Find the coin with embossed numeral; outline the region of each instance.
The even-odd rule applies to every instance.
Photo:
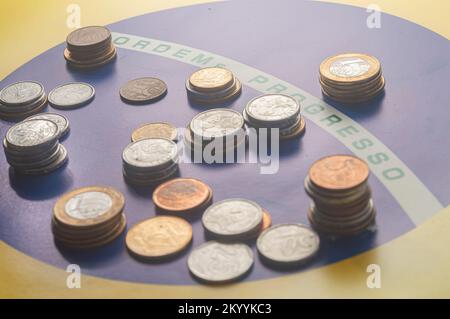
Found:
[[[71,109],[79,107],[87,104],[94,98],[95,94],[95,89],[90,84],[79,82],[74,83],[69,83],[61,85],[55,88],[49,93],[48,98],[49,103],[55,108],[62,109]]]
[[[149,103],[154,102],[164,97],[167,92],[167,87],[165,83],[161,80],[157,78],[151,77],[143,77],[145,78],[140,78],[129,81],[125,85],[121,87],[119,92],[122,99],[126,102],[134,104]]]
[[[195,248],[191,253],[188,259],[188,267],[191,273],[197,278],[205,282],[212,283],[222,283],[235,280],[246,274],[251,268],[254,261],[253,252],[247,245],[238,243],[230,244],[221,243],[214,241],[209,241]]]

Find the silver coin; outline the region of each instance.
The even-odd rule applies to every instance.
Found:
[[[252,266],[254,261],[252,250],[245,244],[224,244],[213,241],[209,241],[195,248],[188,257],[188,267],[191,273],[196,277],[207,282],[215,283],[228,282],[236,279],[242,276],[248,272]]]
[[[192,120],[190,124],[190,129],[195,136],[200,139],[210,139],[229,136],[241,133],[244,124],[244,120],[242,116],[239,112],[229,109],[219,108],[202,112],[196,115]]]
[[[32,81],[24,81],[20,82],[17,82],[7,86],[0,91],[0,102],[7,105],[23,105],[31,103],[36,100],[40,98],[44,93],[44,87],[40,83]]]
[[[69,129],[69,120],[64,116],[59,114],[53,113],[43,113],[39,114],[33,115],[25,119],[24,121],[27,121],[33,119],[44,119],[49,120],[57,124],[59,131],[59,133],[60,137],[61,137],[68,133]]]
[[[43,119],[34,119],[27,121],[21,122],[11,127],[7,132],[6,137],[6,141],[9,146],[24,147],[28,147],[35,146],[46,143],[53,140],[59,136],[59,130],[57,124],[51,121]]]
[[[17,169],[15,168],[17,171],[23,174],[34,175],[38,175],[47,174],[52,172],[58,169],[64,165],[67,161],[68,160],[67,151],[63,145],[60,145],[60,150],[59,154],[53,162],[46,166],[37,168]]]
[[[297,117],[300,112],[300,105],[294,98],[287,95],[279,94],[267,94],[255,98],[248,102],[245,108],[246,113],[249,118],[264,123],[276,122],[281,123]]]
[[[206,230],[212,234],[225,237],[233,237],[240,236],[253,231],[261,225],[263,217],[263,212],[261,207],[256,203],[252,201],[244,199],[227,199],[218,202],[209,207],[204,213],[202,217],[202,223]]]
[[[53,89],[48,95],[48,100],[51,105],[56,108],[63,109],[70,109],[82,106],[90,102],[94,98],[95,92],[94,87],[89,84],[80,82],[76,82],[74,83],[69,83],[61,85]]]
[[[271,261],[281,263],[300,263],[307,260],[315,255],[319,248],[320,240],[317,234],[308,227],[302,224],[279,224],[271,227],[262,232],[258,237],[256,245],[259,252],[262,256]]]
[[[95,191],[91,191],[78,194],[68,200],[64,207],[66,214],[73,218],[81,220],[96,218],[104,214],[110,210],[112,206],[113,202],[111,197],[107,193]]]
[[[124,163],[132,168],[156,170],[170,165],[176,161],[178,156],[178,149],[176,144],[170,140],[162,138],[149,138],[145,139],[139,140],[128,145],[124,150],[122,156]]]

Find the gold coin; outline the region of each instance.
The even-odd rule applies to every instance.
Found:
[[[200,92],[204,92],[219,91],[224,89],[228,87],[233,84],[234,78],[232,72],[226,69],[217,67],[207,67],[209,68],[204,68],[197,71],[192,74],[189,79],[189,83],[193,89]]]
[[[344,54],[341,54],[329,57],[322,62],[320,66],[320,73],[328,82],[343,83],[359,83],[371,80],[379,74],[381,69],[380,62],[374,57],[366,54],[352,53],[348,53]]]
[[[298,125],[295,130],[290,133],[286,135],[280,135],[280,140],[286,140],[298,137],[304,134],[304,133],[306,129],[306,122],[302,116],[300,120]]]
[[[172,125],[168,123],[162,122],[156,122],[144,124],[139,127],[133,131],[131,138],[132,142],[142,139],[149,138],[165,138],[173,141],[177,141],[177,129]]]
[[[347,190],[359,186],[367,181],[369,174],[369,167],[363,160],[354,156],[346,155],[333,155],[322,158],[315,162],[314,162],[309,171],[309,179],[315,186],[329,190]]]
[[[89,227],[98,226],[106,223],[120,214],[123,210],[125,203],[124,197],[120,192],[110,187],[93,186],[75,189],[61,196],[54,205],[53,212],[55,219],[60,223],[69,227]]]
[[[146,258],[159,258],[173,255],[181,251],[188,246],[192,239],[192,227],[187,221],[179,217],[167,216],[158,216],[143,221],[133,226],[128,232],[126,236],[126,246],[131,252],[139,257]]]

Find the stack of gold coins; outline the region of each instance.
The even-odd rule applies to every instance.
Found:
[[[179,158],[177,145],[171,140],[163,138],[147,138],[138,140],[128,145],[124,150],[122,155],[123,163],[123,174],[127,183],[136,186],[149,186],[158,184],[176,175],[178,171],[178,164]]]
[[[54,236],[56,242],[65,246],[78,249],[98,247],[107,244],[116,238],[123,232],[126,227],[126,219],[123,213],[125,202],[124,196],[118,191],[110,187],[93,186],[76,189],[61,196],[56,202],[53,210],[52,229]]]
[[[237,154],[237,150],[239,146],[245,145],[246,139],[246,133],[244,125],[244,119],[240,113],[231,109],[217,108],[199,113],[193,118],[185,131],[184,140],[186,146],[194,160],[199,159],[210,164],[217,160],[222,161],[227,158],[227,154],[234,156]]]
[[[23,81],[11,84],[3,88],[0,92],[0,119],[11,121],[18,121],[43,111],[47,105],[47,97],[43,85],[34,81]]]
[[[324,60],[320,66],[320,82],[323,94],[333,100],[344,103],[362,103],[370,100],[380,94],[384,90],[385,82],[378,59],[370,55],[355,53],[346,53],[332,56]]]
[[[335,155],[321,158],[313,164],[305,181],[305,189],[307,193],[313,201],[308,212],[308,218],[312,226],[317,230],[322,233],[334,236],[349,236],[358,234],[366,230],[374,224],[376,212],[371,197],[371,191],[367,182],[369,175],[369,169],[366,163],[362,160],[356,157],[347,155]]]
[[[190,178],[177,178],[165,182],[156,188],[153,193],[153,201],[159,212],[175,214],[179,215],[190,214],[198,212],[202,212],[211,204],[213,196],[211,188],[206,184],[198,179]]]
[[[116,56],[116,49],[112,42],[111,32],[106,27],[100,26],[88,26],[73,31],[66,38],[67,47],[64,52],[64,56],[69,66],[81,69],[86,69],[98,67],[106,64],[114,60]]]
[[[134,225],[128,232],[126,238],[126,245],[130,253],[137,258],[146,261],[159,261],[177,256],[188,247],[193,237],[191,224],[182,218],[171,216],[157,216],[140,222]]]
[[[216,67],[207,67],[199,70],[193,73],[186,81],[186,88],[189,99],[194,102],[202,104],[220,104],[232,100],[241,94],[241,82],[235,77],[231,71],[224,68]]]

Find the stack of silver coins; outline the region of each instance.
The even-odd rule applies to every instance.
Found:
[[[202,223],[208,236],[209,236],[221,241],[234,241],[245,240],[249,238],[255,237],[260,233],[263,222],[263,210],[260,205],[253,201],[245,199],[235,198],[220,201],[208,207],[205,211],[202,217]]]
[[[205,157],[205,153],[212,155],[217,159],[220,154],[226,156],[227,153],[235,154],[235,150],[246,141],[246,134],[244,126],[244,120],[242,116],[239,112],[230,109],[218,108],[202,112],[196,115],[185,130],[184,139],[187,148],[191,151],[191,155],[195,156],[199,153],[203,160],[210,162]]]
[[[191,101],[203,104],[220,104],[232,100],[240,95],[242,87],[240,82],[231,71],[224,68],[214,67],[207,67],[199,70],[193,73],[186,81],[186,88],[188,97]]]
[[[179,153],[176,143],[170,140],[162,138],[148,138],[136,141],[127,145],[122,154],[123,166],[123,174],[126,182],[132,185],[139,186],[145,186],[156,185],[172,177],[177,174],[178,170]]]
[[[64,165],[68,158],[66,149],[59,142],[61,132],[56,123],[47,119],[30,119],[14,125],[7,132],[3,144],[4,149],[7,161],[17,172],[24,174],[35,175],[46,174],[55,170]]]
[[[43,85],[37,82],[31,81],[23,81],[21,82],[14,83],[3,88],[0,92],[0,118],[9,121],[18,121],[44,110],[47,105],[47,97]]]
[[[282,140],[297,137],[303,134],[305,130],[305,122],[300,112],[300,106],[296,99],[287,95],[279,94],[267,94],[254,98],[248,102],[243,112],[243,116],[247,125],[254,128],[258,131],[262,128],[266,128],[268,136],[271,136],[272,130],[275,129],[279,130],[279,138]]]
[[[347,155],[334,155],[320,159],[313,164],[305,181],[305,189],[308,195],[313,199],[308,212],[308,218],[312,226],[320,232],[334,237],[343,236],[351,236],[356,235],[370,228],[374,225],[376,212],[371,197],[371,191],[368,183],[369,169],[366,163],[362,160],[356,157]]]

